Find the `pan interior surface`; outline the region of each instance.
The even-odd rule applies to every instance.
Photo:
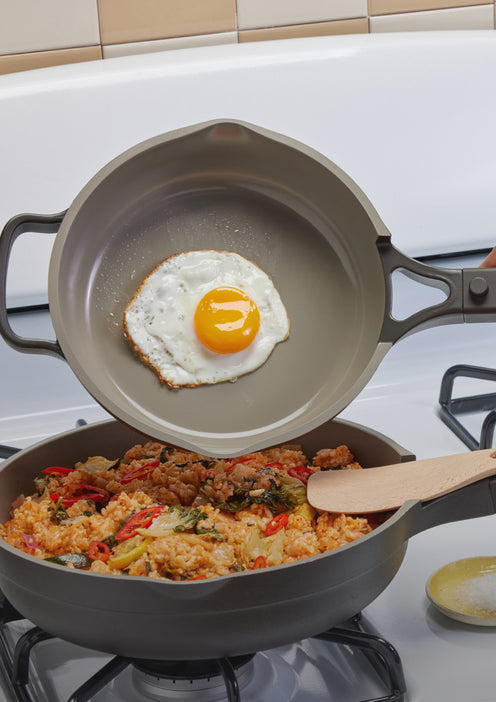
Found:
[[[53,324],[67,360],[87,389],[111,414],[152,437],[220,455],[234,455],[256,444],[261,448],[337,414],[344,406],[342,399],[367,365],[376,348],[383,317],[384,281],[375,246],[377,234],[364,208],[341,178],[300,150],[238,124],[221,123],[179,136],[158,138],[124,154],[96,175],[70,207],[56,241],[51,267],[49,289]],[[138,359],[123,333],[123,311],[139,285],[157,264],[175,253],[208,249],[237,252],[260,267],[272,280],[286,308],[290,322],[290,338],[277,345],[264,365],[232,382],[173,390],[161,383],[155,373]]]

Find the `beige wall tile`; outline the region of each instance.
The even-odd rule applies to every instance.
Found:
[[[496,28],[496,0],[304,0],[180,0],[0,0],[0,74],[72,62],[209,45],[324,35],[435,30],[492,29]]]
[[[69,49],[19,54],[0,56],[0,75],[34,69],[81,62],[102,59],[102,52],[100,46],[94,46]]]
[[[434,10],[448,8],[472,6],[488,4],[488,0],[369,0],[369,15],[375,15],[388,14],[415,11]]]
[[[102,44],[106,45],[127,42],[134,42],[152,40],[189,35],[195,35],[226,32],[236,29],[236,0],[174,0],[98,0]]]
[[[0,0],[0,54],[11,54],[63,48],[94,45],[100,43],[97,9],[97,0]]]
[[[104,59],[124,56],[156,52],[175,49],[190,48],[201,46],[231,44],[237,43],[237,32],[233,31],[224,33],[182,37],[144,42],[139,42],[118,44],[103,46],[103,55]]]
[[[250,29],[294,24],[311,23],[330,20],[337,20],[367,16],[367,0],[304,0],[244,0],[237,0],[238,22],[239,29]]]
[[[238,35],[240,43],[245,42],[304,37],[350,34],[369,33],[367,17],[347,20],[328,22],[324,22],[299,25],[294,25],[254,30],[248,30],[240,31]]]
[[[423,12],[417,12],[370,17],[370,32],[392,32],[438,30],[467,30],[494,29],[494,5],[487,5]]]

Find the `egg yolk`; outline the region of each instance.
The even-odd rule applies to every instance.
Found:
[[[254,301],[245,293],[237,288],[229,287],[218,287],[208,292],[200,301],[196,309],[194,317],[195,331],[201,343],[211,351],[224,354],[239,352],[248,347],[253,341],[257,334],[260,323],[260,317],[258,309]]]

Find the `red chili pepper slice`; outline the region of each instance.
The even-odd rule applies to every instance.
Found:
[[[69,493],[62,497],[62,503],[64,507],[70,506],[81,500],[91,500],[96,503],[107,502],[109,498],[109,493],[105,490],[89,484],[77,483],[65,486]]]
[[[263,555],[259,555],[255,560],[251,569],[253,570],[267,567],[266,559]]]
[[[265,533],[266,536],[270,536],[278,532],[287,526],[289,519],[288,514],[279,514],[270,520],[266,526]]]
[[[166,508],[163,506],[152,506],[142,510],[131,517],[117,533],[115,538],[120,541],[131,538],[137,534],[137,529],[140,528],[146,529],[151,523],[155,517],[162,512]]]
[[[59,475],[67,475],[72,472],[75,469],[56,466],[53,467],[50,467],[42,470],[41,472],[45,474],[52,475],[50,474]]]
[[[99,560],[104,562],[107,561],[110,556],[111,551],[107,544],[101,541],[95,541],[90,544],[88,551],[88,557],[92,560]]]
[[[120,481],[123,484],[129,483],[136,479],[141,479],[145,477],[151,473],[154,469],[160,465],[160,461],[157,459],[142,465],[135,468],[124,476]]]
[[[50,495],[50,499],[54,502],[56,502],[58,501],[60,497],[59,493],[53,493]]]
[[[287,472],[291,477],[295,477],[305,484],[308,482],[308,477],[314,473],[314,470],[306,466],[294,466],[296,467],[289,468]]]

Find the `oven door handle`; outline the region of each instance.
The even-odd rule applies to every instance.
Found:
[[[0,237],[0,333],[4,340],[15,350],[26,353],[36,353],[50,355],[66,360],[57,340],[36,339],[21,337],[12,329],[8,317],[6,298],[7,276],[10,256],[13,244],[20,235],[26,232],[57,233],[66,211],[53,215],[21,214],[14,217],[7,222]]]

